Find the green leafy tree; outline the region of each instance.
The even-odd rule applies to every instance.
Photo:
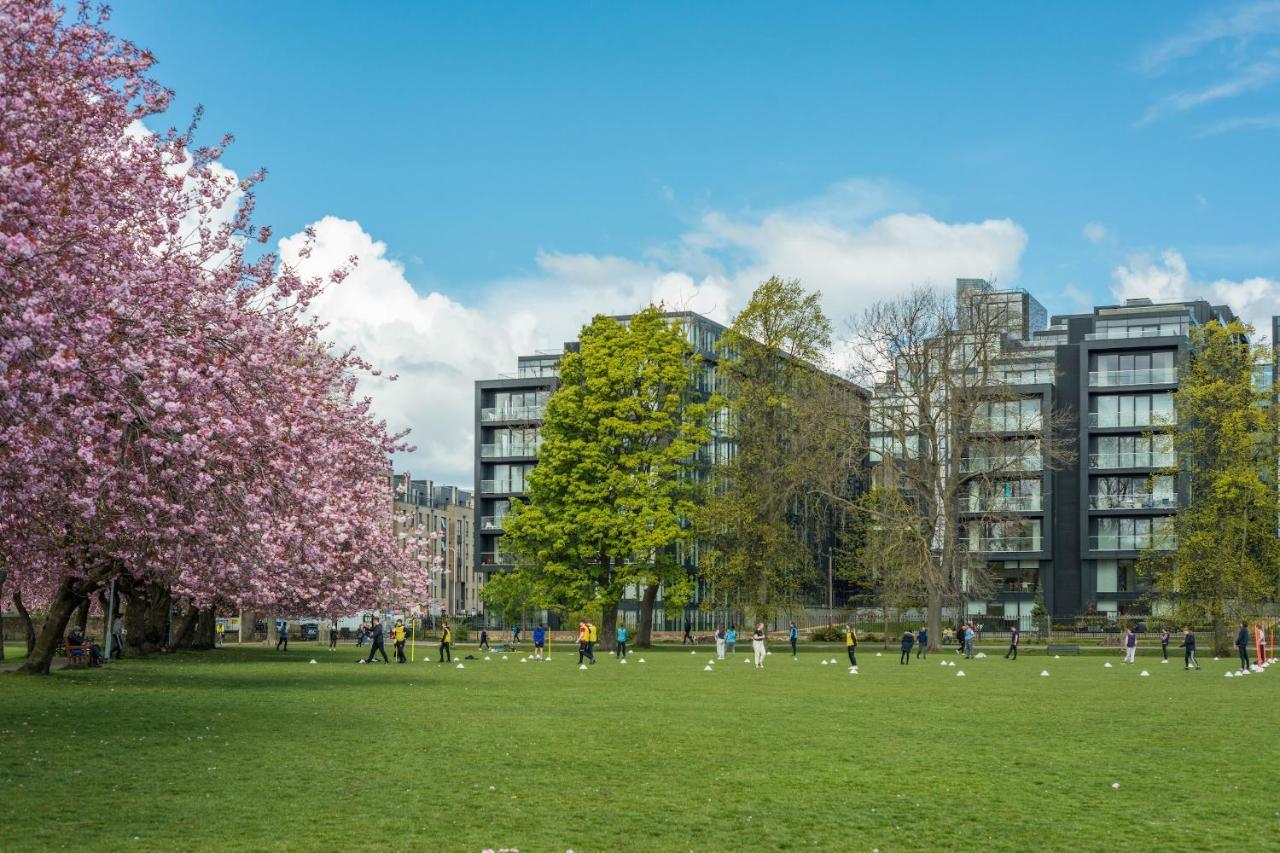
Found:
[[[1153,578],[1155,593],[1168,597],[1181,621],[1212,625],[1216,651],[1229,651],[1231,626],[1257,613],[1257,606],[1275,595],[1280,549],[1276,526],[1280,514],[1275,481],[1277,470],[1277,416],[1270,388],[1257,388],[1252,380],[1256,363],[1271,358],[1267,349],[1249,344],[1251,328],[1237,320],[1225,326],[1213,324],[1192,330],[1191,355],[1184,366],[1174,401],[1175,422],[1173,443],[1188,501],[1172,522],[1173,541],[1157,542],[1141,556],[1137,570]]]
[[[924,589],[922,568],[931,558],[926,537],[914,528],[921,524],[919,512],[896,487],[880,485],[873,487],[855,501],[855,559],[846,565],[844,576],[877,593],[886,619],[890,607],[900,607],[906,602],[919,597]]]
[[[613,646],[618,604],[631,584],[655,591],[665,580],[678,598],[685,577],[672,547],[690,537],[685,520],[695,508],[696,480],[687,474],[700,446],[709,440],[706,403],[694,400],[692,378],[699,359],[677,325],[666,320],[658,307],[649,307],[624,323],[599,315],[582,331],[578,351],[567,354],[561,366],[561,384],[548,401],[538,464],[530,478],[527,500],[512,504],[502,547],[516,559],[516,572],[540,600],[562,611],[600,608],[602,648]],[[637,641],[648,642],[643,630]]]
[[[860,400],[853,386],[824,372],[831,344],[831,324],[820,307],[820,294],[806,292],[799,281],[773,277],[761,284],[720,341],[720,375],[728,408],[729,427],[736,439],[736,454],[717,468],[697,525],[704,548],[701,569],[722,594],[748,609],[756,620],[768,619],[797,592],[816,581],[818,561],[825,560],[843,515],[830,496],[852,497],[861,457],[852,449]]]

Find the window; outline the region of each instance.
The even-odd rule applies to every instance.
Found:
[[[1090,427],[1123,427],[1173,424],[1173,408],[1172,395],[1166,392],[1151,394],[1119,394],[1093,395],[1090,399]]]
[[[1090,508],[1097,509],[1171,508],[1176,506],[1175,481],[1173,476],[1162,475],[1154,477],[1133,476],[1094,477],[1091,482]]]

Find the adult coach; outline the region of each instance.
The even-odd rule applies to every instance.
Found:
[[[845,627],[845,639],[847,654],[850,662],[851,668],[857,668],[856,653],[857,641],[856,632],[852,625],[847,623]]]
[[[1196,645],[1196,637],[1188,625],[1184,630],[1182,645],[1184,649],[1184,670],[1195,669],[1199,671],[1200,667],[1195,655]]]
[[[915,641],[915,635],[909,630],[905,630],[901,639],[901,649],[900,664],[905,665],[909,664],[911,657],[911,651]]]
[[[1248,670],[1250,665],[1248,654],[1248,645],[1249,641],[1247,623],[1242,622],[1236,638],[1236,644],[1240,658],[1242,670]]]
[[[447,621],[444,621],[442,631],[439,652],[438,662],[451,662],[452,631]]]
[[[384,641],[384,630],[378,617],[373,617],[372,626],[369,632],[371,643],[370,652],[365,662],[373,662],[376,653],[381,653],[383,662],[389,663],[389,659],[385,650]]]

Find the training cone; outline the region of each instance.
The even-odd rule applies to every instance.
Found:
[[[948,665],[946,661],[941,661],[940,664],[940,666],[945,667]]]
[[[521,658],[520,663],[524,663],[528,662],[528,659],[526,658]]]
[[[627,662],[628,661],[624,658],[620,660],[620,663],[625,665]]]
[[[948,666],[954,668],[956,665],[954,661],[950,662],[948,662]]]
[[[883,655],[879,652],[877,652],[876,655],[878,657]]]
[[[1106,662],[1105,664],[1104,662],[1104,668],[1113,668],[1113,666],[1110,662]]]
[[[457,664],[456,669],[464,669],[464,665],[462,663],[458,663],[460,664]]]
[[[486,661],[490,661],[491,659],[491,657],[489,656],[485,656],[484,659]]]
[[[578,668],[581,670],[585,670],[588,668],[586,664],[580,664]]]
[[[639,663],[643,664],[646,662],[644,658],[640,658],[638,662]]]
[[[314,659],[312,659],[308,662],[311,664],[315,664],[318,662]]]
[[[693,651],[691,650],[690,654],[696,655],[696,651]]]
[[[1140,673],[1140,677],[1149,677],[1150,675],[1151,674],[1147,671],[1145,670]]]
[[[713,667],[710,665],[708,665],[704,666],[704,671],[705,671],[709,672],[714,671]]]
[[[960,670],[962,671],[958,671],[957,676],[958,677],[964,677],[965,675],[964,671]]]
[[[1046,677],[1050,675],[1048,671],[1043,669],[1039,676]]]
[[[508,660],[508,656],[507,655],[503,655],[502,658],[503,661]]]
[[[744,663],[751,663],[751,660],[749,659],[744,659]]]
[[[1162,659],[1161,662],[1163,664],[1167,664],[1170,662],[1166,659]]]
[[[829,662],[825,659],[822,659],[820,663],[825,666],[826,664],[827,666]]]
[[[1234,673],[1230,672],[1226,672],[1224,676],[1229,678],[1234,677]]]
[[[1060,659],[1060,656],[1056,655],[1054,657],[1055,661],[1056,660]]]

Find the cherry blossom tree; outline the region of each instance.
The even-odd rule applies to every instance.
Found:
[[[194,128],[150,134],[140,122],[165,110],[172,94],[147,76],[153,56],[105,31],[106,13],[82,7],[73,20],[42,0],[0,0],[0,407],[0,549],[16,589],[43,591],[48,606],[25,671],[45,673],[73,610],[115,577],[130,596],[151,590],[203,609],[221,601],[240,607],[332,612],[423,601],[431,568],[413,559],[392,533],[388,458],[405,444],[374,417],[356,385],[374,370],[353,351],[334,351],[307,310],[312,297],[345,275],[305,279],[264,249],[271,232],[252,223],[254,189],[262,174],[241,181],[218,163],[224,146],[196,146]]]

